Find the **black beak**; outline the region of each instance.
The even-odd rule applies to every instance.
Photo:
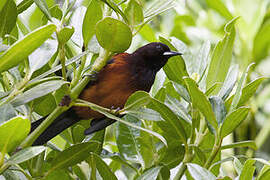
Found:
[[[182,53],[171,51],[167,52],[164,52],[163,55],[165,56],[172,57],[178,55],[182,55]]]

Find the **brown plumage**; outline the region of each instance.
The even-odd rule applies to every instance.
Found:
[[[80,94],[79,98],[107,108],[123,108],[128,97],[137,90],[149,91],[154,81],[156,73],[166,64],[169,58],[176,55],[180,55],[180,53],[170,51],[169,47],[167,45],[160,43],[151,43],[138,49],[133,54],[123,53],[114,56],[101,71],[97,74],[97,78],[94,82],[90,82]],[[116,121],[106,119],[103,115],[86,107],[73,107],[62,114],[38,137],[34,143],[36,145],[44,144],[52,138],[77,122],[83,119],[88,119],[92,118],[91,127],[85,131],[85,134],[90,134],[105,128]],[[45,117],[31,124],[31,130],[33,131],[46,117]]]

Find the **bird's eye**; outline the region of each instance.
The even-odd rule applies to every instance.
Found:
[[[158,46],[157,44],[156,49],[160,51],[162,50],[162,47],[159,45]]]

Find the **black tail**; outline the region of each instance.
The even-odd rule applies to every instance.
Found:
[[[80,119],[72,109],[69,109],[69,110],[63,113],[55,119],[53,123],[37,138],[33,144],[34,145],[42,145],[44,144],[54,137],[59,134],[66,129],[79,121]],[[31,132],[37,128],[46,118],[47,116],[44,117],[36,121],[31,124]]]

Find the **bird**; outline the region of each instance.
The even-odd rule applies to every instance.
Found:
[[[171,51],[168,46],[160,42],[153,42],[139,48],[132,53],[120,53],[113,56],[101,70],[97,73],[94,81],[90,81],[82,91],[79,96],[80,99],[93,103],[106,108],[116,108],[120,109],[123,108],[129,96],[138,90],[149,92],[154,82],[156,74],[168,61],[172,56],[183,55],[179,52]],[[85,130],[84,134],[88,135],[103,129],[115,122],[115,120],[109,119],[102,114],[87,107],[74,106],[58,116],[48,128],[36,139],[32,145],[42,145],[46,143],[51,139],[69,127],[82,120],[92,119],[89,128]],[[46,117],[46,116],[31,124],[31,132],[39,126]]]

